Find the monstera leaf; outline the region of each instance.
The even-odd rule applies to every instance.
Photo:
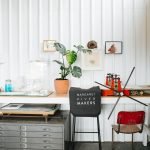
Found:
[[[67,61],[70,65],[74,63],[76,61],[77,57],[77,53],[74,51],[72,51],[68,50],[66,56]]]
[[[61,62],[56,60],[52,60],[55,62],[64,67],[64,64]]]
[[[81,45],[77,45],[79,46],[74,45],[75,49],[76,47],[78,51],[81,52],[86,53],[86,52],[90,54],[92,53],[92,50],[90,49],[86,49]]]
[[[77,59],[78,55],[77,57],[78,52],[82,52],[84,53],[89,52],[87,53],[93,52],[89,49],[83,49],[85,48],[81,45],[77,45],[79,46],[74,45],[74,48],[75,46],[76,50],[66,50],[66,48],[63,44],[59,43],[54,43],[54,46],[56,49],[61,55],[60,60],[55,60],[53,61],[60,65],[60,73],[58,73],[62,76],[59,78],[63,80],[70,74],[71,74],[75,77],[80,78],[82,76],[82,72],[81,68],[77,66],[73,66],[73,65]]]
[[[82,71],[80,67],[76,66],[74,66],[71,73],[74,77],[80,78],[82,75]]]
[[[62,55],[66,55],[66,48],[63,44],[59,43],[54,43],[54,46],[58,52],[59,51]]]
[[[77,45],[79,46],[74,45],[74,47],[78,49],[78,51],[82,51],[82,49],[85,48],[81,45]]]

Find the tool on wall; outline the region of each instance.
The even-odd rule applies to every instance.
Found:
[[[147,104],[143,103],[132,97],[128,95],[125,95],[127,94],[122,92],[125,90],[125,89],[133,73],[135,69],[135,68],[134,66],[125,84],[123,88],[121,90],[121,82],[119,77],[115,76],[115,77],[118,81],[118,87],[116,90],[114,87],[114,79],[112,75],[111,74],[107,74],[106,80],[107,82],[106,82],[107,84],[105,85],[100,83],[96,81],[94,82],[96,83],[111,90],[112,91],[117,93],[118,97],[118,98],[110,113],[108,117],[109,120],[111,116],[121,97],[124,96],[125,96],[141,104],[145,106],[149,106]],[[111,87],[110,84],[111,83]],[[110,82],[109,81],[112,81]]]

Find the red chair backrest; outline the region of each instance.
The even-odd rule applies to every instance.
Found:
[[[122,111],[118,113],[117,123],[120,124],[131,124],[129,125],[134,124],[143,124],[144,122],[145,116],[145,112],[143,111],[136,111],[132,112],[126,111]]]

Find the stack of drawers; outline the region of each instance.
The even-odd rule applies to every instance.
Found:
[[[67,132],[65,128],[66,124],[67,123],[59,123],[59,121],[55,124],[51,124],[51,121],[47,123],[43,124],[39,124],[36,122],[28,123],[28,124],[23,121],[25,123],[16,123],[9,121],[11,122],[2,122],[2,120],[1,119],[0,126],[0,150],[35,150],[65,150],[68,148],[66,147],[65,146],[65,141],[69,140],[65,137],[69,137],[69,136],[65,134],[69,134],[68,133],[64,133],[64,131]]]

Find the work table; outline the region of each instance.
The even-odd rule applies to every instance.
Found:
[[[149,114],[150,110],[148,109],[149,107],[144,106],[134,101],[129,98],[125,97],[121,97],[120,101],[112,115],[111,119],[109,120],[107,119],[110,112],[118,97],[113,96],[109,96],[105,97],[102,96],[101,98],[102,108],[100,116],[101,131],[102,137],[102,141],[111,141],[111,124],[113,124],[116,120],[117,115],[118,111],[123,111],[123,110],[127,111],[138,110],[144,110],[146,113],[145,123],[148,124],[150,123],[149,116]],[[24,96],[0,96],[0,102],[1,104],[12,103],[30,103],[35,104],[33,103],[50,104],[61,104],[62,107],[60,108],[64,110],[69,109],[69,96],[67,95],[59,95],[54,92],[52,94],[46,97],[42,97]],[[83,123],[79,125],[82,131],[83,130],[90,130],[96,127],[94,125],[95,122],[93,118],[86,120],[83,119]],[[147,104],[150,104],[150,96],[137,96],[133,97],[140,101]],[[131,137],[127,135],[123,136],[117,135],[115,135],[115,141],[129,141]],[[93,135],[92,135],[88,137],[86,135],[84,136],[77,136],[77,139],[82,140],[96,140],[97,138]],[[143,134],[139,134],[135,137],[134,141],[144,141],[143,136]]]
[[[55,104],[53,103],[58,104],[69,104],[69,96],[65,94],[57,94],[54,92],[48,96],[41,97],[40,95],[40,97],[30,96],[0,96],[0,103],[41,103],[45,104],[50,103]],[[101,103],[104,104],[114,104],[116,101],[118,97],[116,96],[102,96],[101,99]],[[135,96],[137,97],[133,97],[140,101],[147,104],[150,104],[150,96]],[[135,103],[133,104],[138,103],[134,101],[129,98],[125,97],[122,97],[119,102],[121,104],[127,104],[132,103],[130,104]]]

